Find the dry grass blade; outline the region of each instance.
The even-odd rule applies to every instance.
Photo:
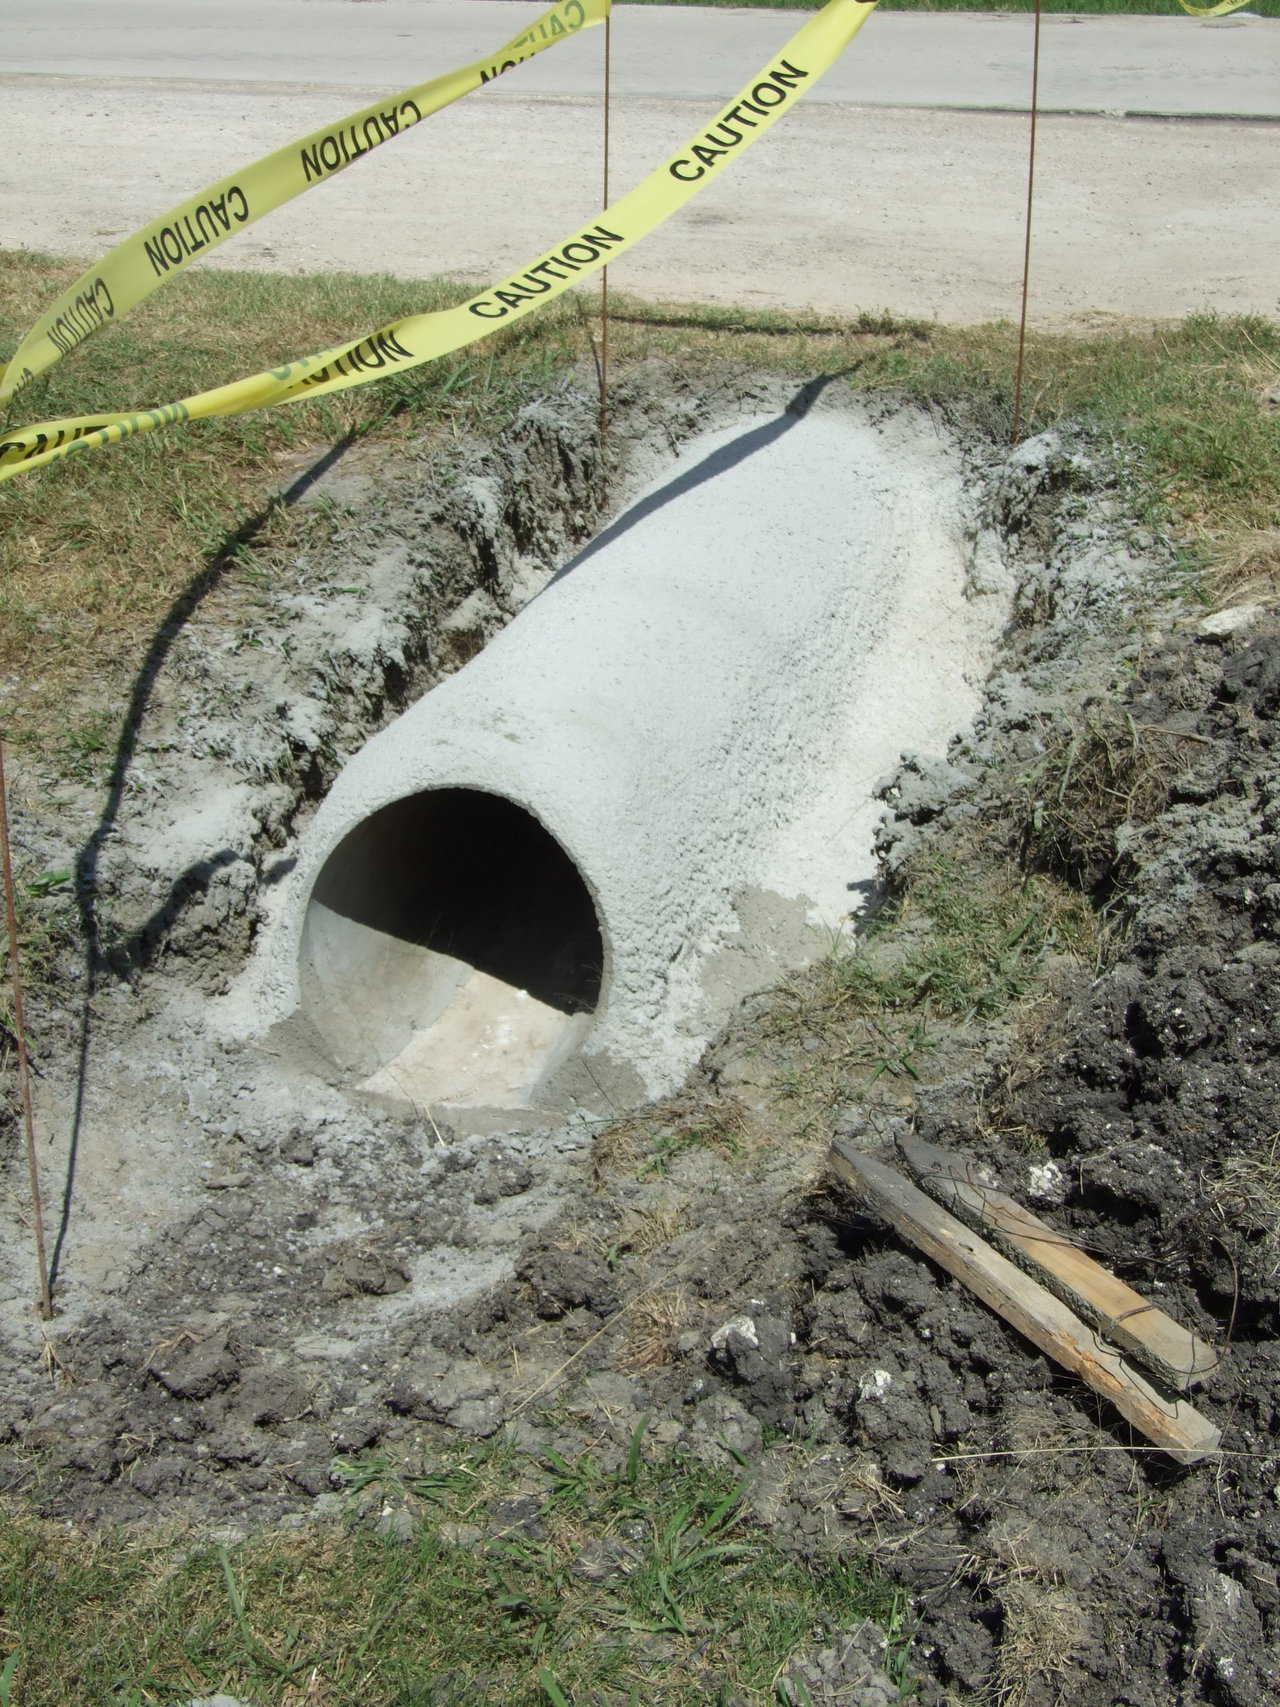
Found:
[[[989,1700],[1000,1707],[1019,1707],[1031,1699],[1046,1700],[1039,1684],[1059,1677],[1087,1636],[1087,1618],[1074,1596],[1064,1587],[1015,1576],[997,1585],[996,1590],[1003,1616],[1003,1628]]]
[[[1217,610],[1248,603],[1271,608],[1280,607],[1280,527],[1249,530],[1215,552],[1215,561],[1205,577],[1206,592]]]
[[[622,1367],[634,1371],[668,1365],[673,1361],[679,1336],[689,1325],[691,1314],[690,1302],[683,1290],[676,1288],[669,1291],[652,1293],[633,1311],[619,1361]]]

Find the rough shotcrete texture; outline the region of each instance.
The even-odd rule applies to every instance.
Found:
[[[259,959],[263,1008],[274,1019],[296,1006],[299,944],[315,879],[341,841],[391,802],[439,789],[471,789],[516,802],[547,829],[579,868],[595,900],[609,954],[602,1009],[586,1045],[596,1084],[662,1095],[678,1085],[739,998],[812,952],[849,911],[851,885],[872,878],[870,788],[907,746],[940,756],[950,733],[970,719],[1008,608],[1009,574],[993,532],[978,523],[957,442],[927,418],[820,405],[813,385],[773,409],[692,441],[487,649],[376,737],[344,768],[300,844],[280,923]],[[343,962],[340,934],[331,927],[323,997],[366,1011],[385,999],[385,960],[371,979]],[[377,886],[381,869],[371,860],[364,882]]]
[[[342,543],[344,569],[316,561],[282,594],[321,620],[323,586],[369,581],[368,633],[416,634],[407,689],[347,629],[341,670],[321,640],[251,677],[226,612],[191,625],[140,738],[118,837],[103,841],[98,917],[116,956],[94,992],[80,1164],[51,1382],[29,1314],[16,1159],[7,1157],[0,1472],[9,1497],[30,1509],[98,1524],[187,1520],[224,1536],[274,1522],[380,1521],[381,1501],[340,1498],[332,1460],[369,1449],[422,1456],[506,1430],[525,1448],[621,1465],[643,1417],[645,1448],[737,1464],[751,1523],[797,1557],[870,1556],[908,1595],[916,1699],[1110,1707],[1270,1707],[1280,1629],[1277,1060],[1274,972],[1280,916],[1280,619],[1254,610],[1209,619],[1177,599],[1170,552],[1127,520],[1123,472],[1103,447],[1048,434],[1008,458],[974,441],[964,451],[975,500],[1016,575],[1015,612],[975,718],[942,759],[908,758],[882,781],[881,920],[865,961],[880,988],[942,933],[916,902],[923,870],[977,895],[995,872],[1096,918],[1089,952],[1052,937],[1014,981],[1007,962],[1027,939],[996,945],[1006,1002],[944,1005],[918,990],[864,1018],[817,976],[741,1006],[673,1099],[623,1115],[469,1139],[357,1103],[315,1074],[208,1036],[206,994],[240,968],[301,822],[344,757],[443,667],[448,637],[487,629],[592,526],[594,470],[570,462],[556,548],[540,556],[541,499],[586,417],[564,403],[463,469],[444,501],[426,474],[411,502],[362,497]],[[960,1287],[859,1212],[823,1175],[832,1131],[877,1150],[905,1128],[984,1154],[1004,1184],[1225,1350],[1221,1371],[1196,1402],[1225,1432],[1222,1460],[1187,1470],[1162,1460]],[[240,746],[195,754],[177,707],[279,693],[282,667],[315,686],[312,734],[290,722],[294,770],[257,770]],[[65,938],[63,984],[36,1019],[50,1176],[64,1160],[81,1014],[74,927],[44,902]],[[880,1638],[862,1625],[808,1643],[789,1669],[816,1703],[891,1701]],[[96,793],[67,790],[44,816],[28,775],[21,855],[34,871],[65,867],[102,812]],[[632,394],[628,431],[679,443],[733,400],[694,401],[665,374]],[[210,816],[183,837],[213,868],[177,892],[188,851],[163,859],[179,774]],[[457,545],[480,494],[498,526],[492,553]],[[473,1546],[511,1519],[478,1512]]]

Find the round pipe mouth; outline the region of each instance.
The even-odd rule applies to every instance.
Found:
[[[447,787],[405,796],[369,815],[341,840],[323,865],[306,909],[299,969],[302,1007],[332,1058],[349,1072],[365,1075],[366,1088],[415,1105],[528,1106],[542,1080],[581,1041],[601,1000],[605,969],[605,940],[590,891],[570,855],[531,812],[502,796],[473,788]]]

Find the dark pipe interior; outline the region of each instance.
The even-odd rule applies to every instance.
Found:
[[[453,956],[567,1014],[594,1010],[600,997],[604,947],[594,905],[580,873],[563,849],[532,815],[499,796],[466,789],[441,789],[408,797],[381,809],[347,835],[327,861],[312,898],[346,918],[399,939]]]

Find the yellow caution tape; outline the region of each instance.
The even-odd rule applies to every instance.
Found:
[[[1178,0],[1185,13],[1201,17],[1216,17],[1238,10],[1249,4],[1251,0],[1219,0],[1219,3],[1206,7],[1191,4],[1186,0]]]
[[[237,414],[265,406],[305,400],[369,383],[432,361],[475,342],[533,312],[612,261],[661,224],[731,164],[743,150],[775,124],[837,59],[875,8],[876,0],[828,0],[704,131],[599,217],[499,284],[450,309],[401,318],[362,338],[152,410],[41,422],[0,439],[0,481],[78,451],[106,446],[175,422]]]
[[[605,20],[611,0],[560,0],[530,26],[488,58],[387,97],[291,143],[198,193],[124,241],[73,283],[32,328],[0,374],[0,404],[103,326],[119,319],[203,253],[212,250],[271,211],[339,173],[376,148],[411,129],[422,120],[557,43]]]

